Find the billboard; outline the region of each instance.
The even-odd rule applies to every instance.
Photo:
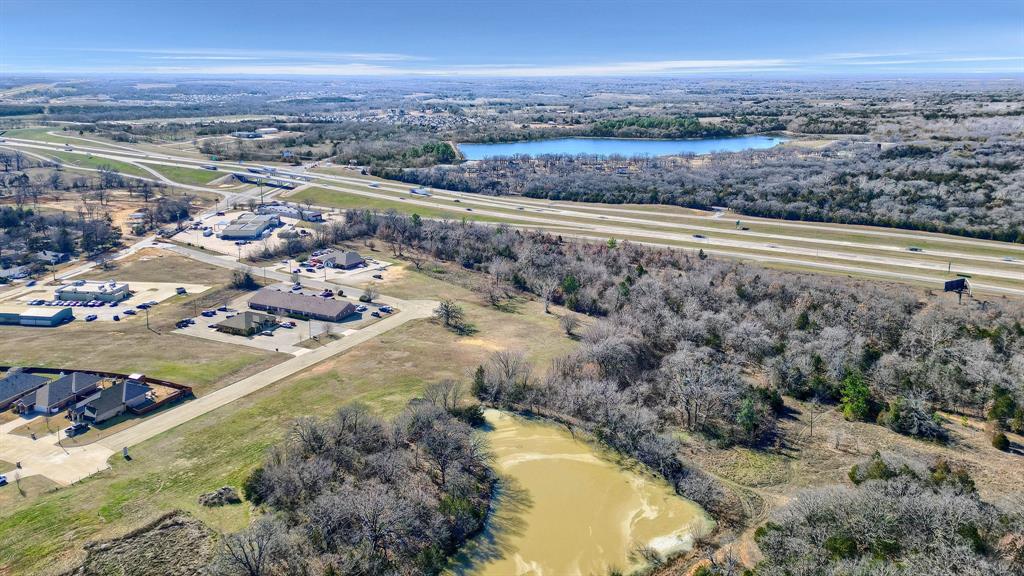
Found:
[[[957,279],[946,281],[944,284],[944,291],[948,292],[953,291],[959,291],[967,289],[967,280],[964,278],[957,278]]]

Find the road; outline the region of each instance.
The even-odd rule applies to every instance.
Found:
[[[410,196],[406,184],[378,180],[376,189],[368,186],[371,180],[350,176],[308,172],[291,168],[279,168],[274,177],[298,185],[312,184],[324,189],[367,198],[449,211],[454,219],[472,207],[473,214],[509,221],[518,228],[547,230],[565,236],[589,239],[615,237],[652,245],[704,251],[715,255],[802,268],[880,276],[899,281],[940,285],[942,281],[957,273],[981,277],[971,281],[976,290],[999,294],[1024,295],[1024,249],[1022,245],[883,228],[821,224],[743,217],[743,223],[771,226],[776,232],[735,230],[718,225],[720,213],[705,216],[678,211],[660,214],[656,211],[539,200],[517,197],[494,197],[434,189],[432,197]],[[193,168],[212,163],[226,172],[247,173],[248,165],[232,162],[214,162],[176,156],[134,151],[125,146],[78,138],[92,145],[76,147],[74,151],[117,161]],[[247,202],[255,197],[255,190],[238,194],[206,187],[174,185],[224,195],[226,204]],[[62,144],[9,138],[8,145],[39,150],[65,150]],[[916,242],[935,244],[926,251],[912,252],[907,249]],[[141,166],[164,182],[172,182],[149,167]],[[851,235],[861,238],[879,238],[879,242],[845,239]]]

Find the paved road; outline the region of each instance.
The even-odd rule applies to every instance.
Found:
[[[140,420],[137,424],[91,444],[78,447],[64,447],[59,444],[57,435],[53,434],[33,440],[7,433],[29,421],[23,419],[0,426],[0,460],[23,463],[21,469],[7,472],[11,480],[16,473],[23,477],[40,474],[62,485],[68,485],[108,467],[107,460],[123,448],[134,445],[288,377],[412,320],[430,317],[438,302],[428,300],[404,300],[380,295],[375,301],[393,306],[397,312],[361,329],[348,332],[342,338],[310,352],[284,361],[261,372],[211,393]],[[147,238],[124,250],[124,255],[143,248],[157,246],[207,263],[232,269],[250,268],[226,256],[220,256]],[[304,285],[315,288],[343,288],[347,294],[357,298],[363,290],[349,286],[303,278]],[[290,275],[268,270],[267,277],[285,281],[290,281]],[[67,422],[61,418],[54,418],[54,428]]]
[[[679,215],[672,218],[690,219],[695,223],[678,224],[660,218],[657,212],[538,201],[524,198],[507,199],[435,189],[433,198],[401,196],[403,203],[413,206],[461,210],[473,205],[475,214],[516,220],[516,227],[554,230],[564,235],[588,239],[595,235],[642,238],[645,244],[666,245],[665,241],[684,242],[721,255],[756,261],[784,263],[826,270],[843,270],[853,273],[865,272],[903,281],[938,283],[948,275],[949,259],[958,261],[952,272],[985,276],[1015,282],[1024,282],[1024,246],[963,238],[953,238],[909,231],[891,231],[875,228],[809,224],[779,220],[745,219],[784,228],[799,228],[890,237],[911,244],[916,240],[947,243],[950,248],[919,253],[909,253],[904,245],[881,245],[835,239],[749,231],[738,231],[702,225],[712,219],[706,217]],[[367,181],[358,178],[318,173],[305,173],[292,169],[280,169],[274,177],[301,185],[310,183],[305,178],[313,178],[318,187],[371,198],[395,201],[397,196],[383,192],[406,192],[407,187],[397,183],[381,182],[378,189],[366,188]],[[97,156],[124,161],[144,159],[150,163],[196,168],[200,160],[82,147]],[[1015,256],[1015,261],[1006,262],[1003,257],[956,251],[956,245],[987,246]],[[996,285],[979,280],[973,283],[975,288],[998,293],[1024,295],[1024,288]],[[11,139],[20,146],[59,150],[63,145]],[[229,171],[244,171],[247,166],[229,162],[212,162]],[[777,245],[767,241],[798,242],[804,246]],[[694,239],[693,231],[703,232],[706,238]],[[868,255],[854,250],[871,250]],[[448,203],[458,199],[461,206]],[[930,271],[933,277],[921,274]]]

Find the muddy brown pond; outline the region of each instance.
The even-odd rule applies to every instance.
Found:
[[[488,409],[485,414],[490,430],[485,433],[500,481],[491,515],[484,533],[471,542],[448,573],[478,576],[559,576],[605,574],[612,568],[626,572],[642,567],[642,561],[631,554],[638,546],[649,546],[664,554],[691,548],[694,536],[709,533],[715,523],[698,505],[677,496],[668,484],[653,474],[625,464],[594,444],[576,438],[562,426]]]

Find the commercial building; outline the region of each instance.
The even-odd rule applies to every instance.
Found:
[[[252,131],[237,131],[232,133],[231,132],[231,136],[242,139],[255,139],[262,138],[263,135],[258,132]]]
[[[74,319],[72,308],[68,307],[41,307],[6,305],[0,305],[0,324],[13,325],[54,327],[70,321]]]
[[[276,316],[250,311],[244,311],[222,321],[215,325],[215,329],[220,332],[225,333],[243,336],[251,336],[260,332],[276,327],[278,323]]]
[[[5,410],[20,398],[42,386],[49,380],[45,377],[23,372],[18,368],[11,368],[3,378],[0,378],[0,410]]]
[[[118,302],[126,299],[131,296],[128,283],[119,283],[113,280],[101,282],[95,281],[78,280],[70,284],[62,286],[56,290],[55,300],[62,300]]]
[[[321,212],[290,205],[274,203],[264,205],[257,208],[257,214],[272,214],[312,222],[323,222],[323,216]]]
[[[61,376],[55,380],[46,383],[31,393],[21,398],[14,403],[14,409],[21,413],[26,413],[34,410],[46,414],[53,414],[82,399],[95,393],[103,377],[94,374],[75,372],[70,374]]]
[[[268,312],[279,315],[290,316],[335,322],[339,321],[355,312],[355,306],[349,302],[316,296],[286,292],[270,288],[263,288],[256,292],[249,301],[249,306],[254,309]]]
[[[349,251],[331,250],[312,259],[324,264],[327,268],[352,269],[364,265],[365,261],[357,252]]]
[[[275,134],[279,132],[278,128],[268,127],[258,128],[256,131],[257,133],[265,135],[268,134]]]
[[[262,238],[266,232],[280,225],[279,217],[275,215],[259,215],[250,213],[246,213],[239,216],[222,230],[220,234],[221,238],[228,240],[254,240]]]
[[[107,388],[101,389],[78,403],[72,411],[72,417],[77,421],[83,421],[95,423],[101,423],[122,414],[129,408],[138,406],[146,402],[151,391],[150,387],[138,380],[128,379],[119,382]]]

